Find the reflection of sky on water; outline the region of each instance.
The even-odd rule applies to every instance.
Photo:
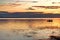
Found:
[[[59,34],[59,33],[58,29],[53,30],[49,29],[40,30],[34,31],[36,30],[32,31],[33,30],[29,29],[26,31],[25,32],[26,28],[24,31],[20,31],[24,29],[21,29],[19,32],[18,30],[20,29],[16,29],[15,32],[12,32],[13,30],[8,31],[10,30],[0,30],[0,40],[2,39],[3,40],[29,40],[42,39],[48,39],[49,38],[49,34],[50,36],[54,30],[56,32],[55,35],[58,34]],[[30,32],[36,32],[36,34],[32,33]],[[30,31],[29,32],[29,30],[30,30]]]
[[[0,20],[0,23],[2,23],[3,22],[4,24],[0,25],[0,40],[35,40],[35,39],[46,39],[49,38],[50,35],[60,35],[60,29],[31,29],[31,28],[28,28],[26,29],[24,28],[24,29],[20,29],[18,26],[15,25],[19,24],[19,27],[21,24],[19,24],[20,23],[19,21],[16,22],[15,20],[14,23],[13,23],[13,21],[7,21],[7,20]],[[11,25],[8,25],[9,23],[10,22],[10,24],[14,24],[15,23],[16,24],[11,27]],[[3,29],[1,29],[1,26]],[[5,23],[6,21],[7,23]],[[6,26],[4,24],[6,24]],[[3,27],[2,25],[4,25]],[[11,29],[9,29],[11,27]],[[14,28],[15,26],[16,28]],[[6,28],[5,30],[4,28]],[[23,23],[26,24],[23,22]],[[22,23],[22,22],[21,22]],[[8,26],[7,25],[8,25]],[[18,27],[18,28],[17,28]],[[54,32],[54,33],[53,33]]]

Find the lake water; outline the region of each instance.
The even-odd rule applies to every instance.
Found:
[[[31,29],[13,29],[9,30],[0,30],[0,40],[31,40],[44,39],[48,39],[50,35],[60,35],[60,29],[44,29],[40,30],[36,29],[38,30],[33,29],[35,30]]]
[[[14,21],[6,21],[2,20],[4,21],[0,21],[0,40],[35,40],[42,39],[46,39],[51,38],[48,36],[55,35],[60,36],[60,29],[55,28],[57,29],[46,29],[48,28],[44,29],[40,29],[33,27],[34,28],[30,28],[31,24],[29,27],[30,22],[24,21],[16,21],[18,22]],[[33,25],[35,22],[33,23],[32,21]],[[37,23],[36,27],[38,25]],[[38,21],[38,23],[39,23],[39,22]]]

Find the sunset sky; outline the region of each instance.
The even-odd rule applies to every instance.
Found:
[[[31,6],[60,6],[60,0],[0,0],[0,11],[4,11],[13,12],[39,12],[52,13],[52,12],[55,13],[60,13],[60,8],[58,9],[47,9],[41,8],[43,9],[34,7]],[[35,10],[27,10],[29,7],[30,9],[30,7],[34,9]],[[52,4],[52,2],[55,2],[55,4]]]

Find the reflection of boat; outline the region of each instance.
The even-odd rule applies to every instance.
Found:
[[[50,36],[51,40],[60,40],[60,36]]]
[[[33,6],[31,7],[41,8],[52,9],[56,9],[60,8],[60,6]]]

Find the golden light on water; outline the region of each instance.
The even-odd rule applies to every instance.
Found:
[[[6,19],[8,20],[10,20],[5,22],[0,22],[0,29],[9,29],[7,30],[16,29],[27,29],[34,28],[32,29],[39,28],[43,28],[47,27],[54,28],[60,28],[60,19],[59,18],[55,19],[54,18],[52,19],[32,19],[30,22],[30,19],[26,20],[28,19],[23,19],[23,22],[20,18],[17,22],[15,18],[15,20],[11,19],[12,20]],[[48,22],[48,20],[54,20],[52,22]]]
[[[40,18],[42,19],[38,18],[40,19],[0,19],[0,35],[2,38],[0,39],[2,39],[6,40],[4,39],[9,40],[7,39],[11,40],[9,39],[13,40],[17,39],[18,40],[22,39],[23,40],[29,39],[32,40],[33,37],[33,40],[37,39],[35,40],[40,39],[45,39],[43,40],[50,38],[51,35],[53,35],[57,36],[58,35],[59,37],[60,33],[60,24],[59,26],[60,22],[60,20],[59,22],[60,18]],[[3,21],[2,22],[2,20],[3,20]],[[52,20],[53,20],[53,21],[52,22]],[[29,37],[30,36],[32,37]]]

